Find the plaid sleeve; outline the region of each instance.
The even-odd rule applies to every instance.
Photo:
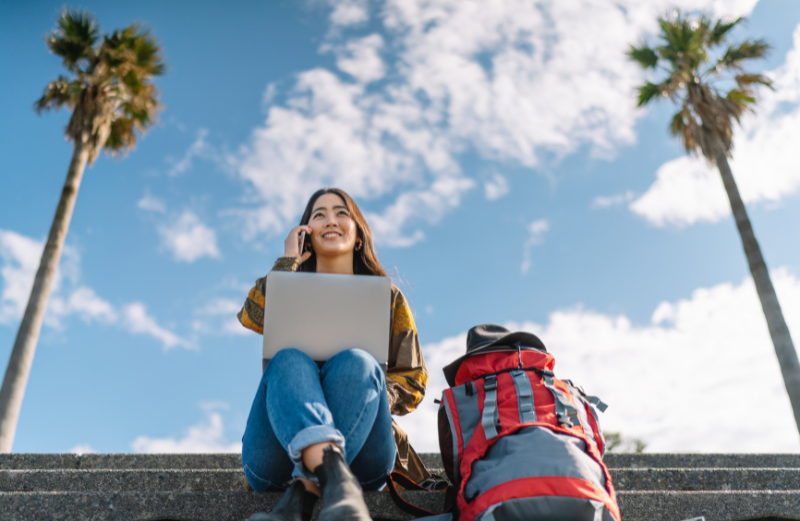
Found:
[[[404,415],[415,410],[424,397],[428,379],[428,375],[419,341],[413,316],[407,302],[398,289],[392,304],[392,335],[390,353],[390,366],[387,371],[387,390],[390,402],[391,413],[395,415]]]
[[[237,315],[237,317],[243,326],[263,335],[264,315],[264,300],[266,277],[263,277],[256,280],[254,287],[250,290],[246,299],[243,307]],[[299,259],[292,257],[280,257],[276,261],[271,271],[296,271],[299,264]]]
[[[243,326],[263,335],[264,313],[264,290],[266,277],[257,279],[254,287],[250,290],[248,295],[242,308],[237,315],[237,317]]]

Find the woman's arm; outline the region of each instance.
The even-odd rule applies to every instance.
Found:
[[[386,380],[391,412],[394,415],[404,415],[415,410],[416,406],[422,401],[427,384],[428,376],[413,316],[407,302],[399,289],[393,287],[391,340],[390,344],[389,363]]]
[[[263,335],[264,311],[264,298],[266,277],[258,278],[254,286],[250,291],[243,307],[237,315],[240,322],[243,326]],[[276,260],[271,271],[296,271],[299,265],[311,256],[311,252],[301,253],[299,247],[299,236],[300,232],[310,233],[310,227],[301,225],[292,229],[286,239],[284,245],[284,255]]]
[[[263,335],[264,311],[264,306],[265,302],[264,298],[266,277],[263,277],[256,280],[254,287],[250,290],[244,304],[237,317],[243,326]],[[271,271],[295,271],[300,263],[298,257],[280,257],[276,261]]]

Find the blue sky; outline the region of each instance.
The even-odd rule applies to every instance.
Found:
[[[646,77],[624,58],[626,46],[655,31],[655,17],[673,6],[750,19],[734,36],[768,39],[775,48],[768,59],[753,65],[773,77],[777,90],[762,93],[761,108],[737,129],[733,166],[796,343],[800,337],[800,172],[800,4],[791,0],[625,1],[528,2],[314,0],[303,2],[238,2],[235,6],[196,2],[82,3],[108,31],[138,21],[146,23],[163,46],[170,72],[157,81],[165,108],[158,123],[124,161],[101,157],[85,176],[29,382],[14,447],[19,452],[237,451],[260,371],[260,337],[239,327],[234,317],[252,282],[270,268],[309,194],[325,184],[348,189],[369,216],[382,262],[411,301],[433,380],[420,410],[402,421],[417,449],[435,450],[433,400],[444,385],[439,369],[464,350],[464,333],[475,324],[492,322],[537,332],[557,359],[557,375],[571,377],[610,403],[604,427],[645,441],[651,451],[798,451],[800,441],[718,174],[701,161],[687,158],[666,132],[672,106],[635,109],[632,88]],[[31,106],[48,81],[63,71],[58,59],[48,54],[42,38],[53,26],[62,2],[0,3],[0,155],[4,158],[0,187],[0,361],[7,359],[72,153],[64,138],[65,112],[36,115]],[[742,422],[742,412],[753,408],[772,418],[766,433],[759,417]],[[698,421],[698,400],[705,403],[705,422]]]

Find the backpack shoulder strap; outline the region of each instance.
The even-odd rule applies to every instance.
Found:
[[[394,502],[399,509],[408,514],[417,517],[443,514],[452,512],[454,508],[456,496],[456,489],[452,485],[445,481],[439,480],[425,480],[431,487],[422,486],[399,472],[392,472],[387,479],[387,487]],[[406,490],[417,491],[445,491],[445,509],[440,512],[427,510],[411,503],[402,497],[397,490],[395,483]]]

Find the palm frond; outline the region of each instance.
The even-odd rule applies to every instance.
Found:
[[[645,69],[657,67],[658,61],[658,56],[654,50],[643,42],[638,46],[631,45],[629,49],[626,53],[629,58],[637,63]]]
[[[704,14],[699,17],[699,19],[688,21],[688,26],[693,33],[692,35],[692,39],[695,44],[704,47],[706,47],[713,30],[711,18]]]
[[[752,89],[752,86],[760,84],[772,89],[773,83],[771,79],[761,74],[742,73],[735,76],[735,80],[739,88],[748,90]]]
[[[745,20],[742,16],[731,21],[718,20],[712,28],[708,37],[708,41],[709,45],[713,46],[721,44],[726,40],[728,32],[729,32],[739,24]]]
[[[684,17],[679,10],[672,16],[659,18],[659,24],[661,28],[661,37],[665,44],[654,49],[661,58],[670,63],[673,69],[695,69],[708,60],[706,44],[710,21],[706,17],[702,17],[698,20],[692,20]]]
[[[118,103],[117,114],[114,121],[119,118],[120,123],[112,128],[107,149],[115,156],[119,147],[134,146],[136,132],[143,135],[154,122],[161,107],[152,78],[165,72],[166,68],[161,55],[162,50],[150,33],[135,24],[114,32],[104,37],[98,53],[98,64],[95,74],[102,82],[110,98]]]
[[[743,70],[743,61],[750,59],[756,59],[766,57],[772,47],[763,39],[757,40],[747,40],[738,45],[728,47],[723,55],[718,59],[715,68],[718,72],[727,69]]]
[[[136,57],[135,60],[136,67],[152,76],[156,76],[163,75],[166,71],[166,67],[161,54],[162,50],[151,36],[150,32],[137,27],[138,32],[133,43],[133,49]]]
[[[699,126],[687,104],[684,104],[681,110],[674,114],[669,127],[669,131],[673,136],[678,138],[684,146],[686,152],[690,154],[697,153],[699,147],[697,137],[697,131]]]
[[[659,98],[662,95],[663,89],[658,85],[648,81],[638,89],[638,93],[637,106],[641,107],[646,105],[654,100]]]
[[[104,70],[113,71],[127,87],[135,89],[146,78],[164,74],[166,68],[161,55],[161,49],[148,32],[134,24],[123,30],[118,30],[106,37],[100,48],[99,60]]]
[[[129,70],[124,76],[120,77],[120,82],[133,94],[139,93],[145,88],[147,84],[140,75],[133,70]]]
[[[686,127],[686,124],[684,120],[684,116],[683,111],[679,111],[673,115],[669,128],[671,134],[676,137],[680,136]]]
[[[724,98],[720,98],[722,105],[731,116],[738,121],[742,113],[753,108],[756,102],[756,98],[750,91],[737,88],[735,88],[730,90]]]
[[[162,106],[155,96],[137,96],[122,105],[120,111],[124,116],[132,121],[136,129],[143,133],[147,127],[152,125]]]
[[[77,71],[79,62],[83,59],[91,59],[93,55],[93,47],[99,38],[99,27],[91,15],[84,11],[77,11],[66,9],[62,13],[57,22],[57,29],[53,31],[45,38],[48,48],[55,54],[62,57],[65,66],[73,72]]]
[[[638,89],[637,106],[641,107],[660,98],[674,98],[676,92],[684,86],[678,73],[669,77],[661,83],[656,84],[648,81]]]
[[[57,80],[50,82],[45,89],[43,94],[34,104],[34,110],[39,114],[43,111],[53,108],[58,109],[66,105],[70,107],[74,105],[82,87],[81,82],[73,81],[71,82],[63,76],[59,76]]]
[[[34,106],[37,112],[66,105],[74,110],[66,131],[69,140],[86,140],[91,148],[89,164],[96,158],[100,148],[104,148],[115,157],[131,148],[155,121],[161,108],[158,92],[153,82],[153,77],[164,74],[166,70],[161,48],[150,32],[136,23],[102,36],[93,18],[88,13],[65,10],[57,22],[57,27],[46,40],[49,48],[64,58],[65,67],[74,74],[74,80],[61,76],[47,86],[44,93]]]
[[[99,26],[89,12],[65,9],[57,21],[58,28],[65,38],[73,39],[79,41],[85,42],[88,46],[93,46],[96,42],[99,35]]]
[[[131,118],[123,117],[118,117],[111,124],[109,135],[104,145],[105,150],[109,152],[113,158],[123,156],[135,148],[138,139],[136,133],[136,124]]]
[[[729,154],[732,146],[733,122],[738,120],[745,111],[752,109],[756,101],[757,85],[772,87],[772,81],[765,75],[746,72],[743,67],[746,60],[765,57],[771,47],[763,40],[749,40],[729,46],[711,69],[706,69],[710,49],[725,42],[733,29],[743,22],[743,17],[732,20],[714,20],[707,16],[687,16],[677,10],[659,18],[659,43],[653,47],[642,44],[630,47],[626,55],[646,68],[653,62],[653,58],[643,53],[643,49],[651,49],[657,55],[657,64],[666,66],[668,76],[660,81],[647,81],[637,89],[637,102],[640,107],[660,98],[667,98],[683,107],[672,118],[669,128],[670,133],[681,140],[688,153],[700,153],[713,162],[721,150]],[[726,73],[736,81],[736,87],[723,95],[716,88],[710,78]]]

